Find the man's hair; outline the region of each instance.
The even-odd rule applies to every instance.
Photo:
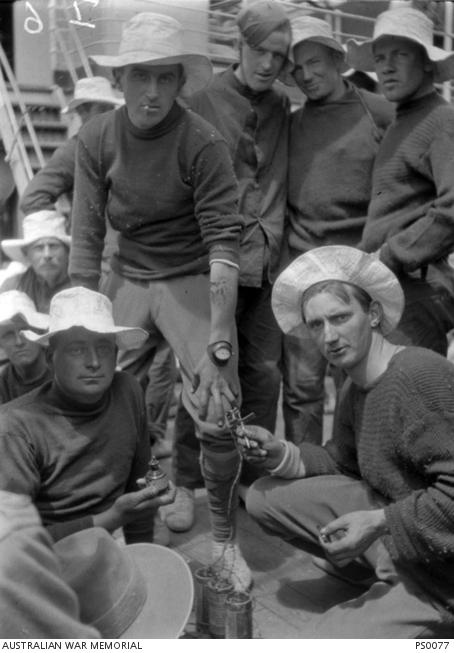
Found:
[[[304,313],[304,308],[308,301],[315,296],[321,293],[326,292],[331,294],[345,303],[350,305],[352,296],[357,300],[364,312],[368,311],[373,300],[367,292],[358,286],[341,281],[335,280],[325,280],[312,285],[302,294],[301,307],[303,319],[305,322]]]

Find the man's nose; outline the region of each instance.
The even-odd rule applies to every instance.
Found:
[[[43,257],[47,259],[52,257],[52,253],[49,245],[45,245],[43,248]]]
[[[338,336],[336,331],[331,324],[327,321],[324,326],[324,339],[327,344],[334,342],[337,340]]]
[[[91,347],[87,350],[85,362],[87,367],[95,369],[99,368],[100,364],[99,356],[98,355],[95,347]]]
[[[308,82],[312,79],[312,72],[310,67],[306,66],[302,65],[304,66],[301,66],[301,76],[303,80],[303,82],[307,83]]]
[[[151,97],[153,98],[157,96],[158,92],[158,85],[156,79],[154,75],[150,76],[147,83],[146,92],[147,96]]]
[[[381,73],[385,73],[392,72],[395,70],[395,63],[394,59],[395,58],[390,55],[386,55],[380,63],[379,65],[379,69]]]
[[[24,345],[25,343],[25,339],[24,337],[19,330],[15,332],[15,345],[18,347],[20,347]]]

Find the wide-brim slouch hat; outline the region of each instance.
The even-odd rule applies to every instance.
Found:
[[[148,543],[121,545],[111,535],[101,528],[94,527],[74,533],[56,542],[54,549],[60,563],[63,578],[74,591],[79,599],[81,622],[98,629],[103,638],[166,639],[179,638],[191,614],[193,599],[193,581],[189,566],[177,552],[159,545]]]
[[[24,292],[17,290],[11,290],[0,293],[0,328],[6,323],[14,322],[14,318],[21,318],[31,329],[35,329],[39,331],[44,331],[48,329],[49,323],[49,315],[38,312],[32,299]]]
[[[294,65],[294,52],[296,47],[305,41],[309,41],[321,44],[339,53],[342,57],[342,63],[340,67],[340,73],[345,73],[349,67],[346,61],[346,52],[342,44],[335,39],[330,24],[326,21],[313,16],[306,15],[296,18],[291,21],[292,41],[290,56],[292,62]],[[289,75],[291,78],[291,70]]]
[[[67,106],[62,109],[60,113],[64,114],[73,111],[78,107],[87,103],[96,103],[109,104],[115,107],[124,104],[124,100],[122,98],[115,96],[111,83],[107,78],[100,76],[94,76],[78,79],[75,85],[73,98],[70,101]]]
[[[236,21],[237,26],[240,33],[243,38],[250,47],[255,48],[272,33],[277,30],[287,29],[291,34],[291,26],[289,17],[283,7],[278,3],[273,0],[259,0],[243,7],[237,16]],[[278,77],[279,80],[287,85],[296,85],[290,74],[293,65],[289,56],[287,58]]]
[[[390,334],[400,321],[404,307],[404,294],[399,282],[393,272],[373,254],[369,254],[352,247],[332,245],[313,249],[297,257],[279,276],[275,282],[272,293],[272,308],[278,324],[284,333],[297,332],[303,323],[302,308],[302,299],[305,292],[315,284],[326,281],[339,281],[362,288],[370,297],[381,305],[383,314],[380,326],[382,335]]]
[[[30,214],[25,217],[22,224],[23,234],[23,238],[7,239],[1,241],[0,245],[6,255],[11,259],[22,263],[28,267],[29,262],[23,249],[35,242],[43,238],[55,238],[61,241],[69,247],[71,242],[71,238],[66,231],[66,218],[54,210],[42,210]]]
[[[112,314],[112,304],[106,296],[98,292],[82,287],[72,287],[55,294],[50,303],[49,322],[48,331],[41,336],[28,331],[23,332],[28,339],[44,345],[48,345],[50,337],[75,327],[81,327],[93,333],[104,334],[115,334],[117,346],[122,349],[135,349],[143,345],[148,337],[148,332],[138,327],[115,326]]]
[[[184,69],[186,80],[181,92],[184,95],[189,95],[205,87],[211,79],[213,74],[211,62],[207,55],[187,51],[183,44],[183,30],[181,24],[172,17],[151,12],[143,12],[132,17],[124,26],[117,55],[91,55],[90,58],[99,66],[111,69],[133,64],[156,65],[168,65],[181,64]]]
[[[373,46],[380,39],[384,37],[397,37],[407,39],[423,47],[429,60],[434,64],[434,81],[440,83],[454,78],[454,53],[433,45],[433,22],[422,12],[412,7],[401,7],[382,12],[376,19],[372,38],[361,42],[349,38],[347,44],[347,61],[352,68],[366,72],[375,70]]]

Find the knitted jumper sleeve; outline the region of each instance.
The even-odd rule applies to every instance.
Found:
[[[396,450],[403,479],[407,479],[408,488],[394,489],[395,499],[384,509],[391,536],[386,538],[386,544],[394,559],[409,563],[417,562],[434,563],[454,557],[454,407],[454,370],[449,362],[441,361],[441,370],[430,366],[400,376],[396,394],[400,408],[399,423],[400,433],[392,436],[397,437]],[[388,479],[391,488],[395,482],[396,474],[390,468]]]
[[[55,209],[55,203],[64,193],[72,193],[74,182],[74,175],[76,148],[77,138],[73,137],[56,150],[52,156],[43,168],[37,172],[27,186],[20,202],[20,208],[25,215],[41,210],[51,210]]]
[[[381,260],[392,269],[398,272],[402,268],[411,271],[448,255],[454,245],[454,156],[454,112],[451,107],[442,107],[433,119],[435,124],[426,124],[433,134],[428,148],[415,163],[413,174],[416,184],[418,177],[434,180],[435,196],[425,215],[403,228],[390,233],[380,253]]]
[[[128,481],[125,489],[125,493],[138,491],[137,479],[144,477],[148,469],[148,463],[151,457],[151,449],[146,417],[146,411],[142,391],[138,383],[135,383],[135,399],[137,403],[136,413],[139,425],[135,452]],[[154,511],[129,523],[124,526],[123,530],[126,543],[130,544],[138,542],[153,542],[153,525]]]
[[[75,185],[76,192],[75,203],[77,210],[76,219],[72,219],[72,239],[69,270],[71,279],[75,285],[79,284],[97,291],[101,272],[101,261],[106,231],[105,212],[108,190],[96,159],[93,153],[83,139],[83,131],[79,138],[76,152]],[[73,254],[80,252],[79,258],[83,261],[83,265],[74,265]]]

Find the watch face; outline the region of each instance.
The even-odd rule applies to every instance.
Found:
[[[231,356],[231,353],[229,349],[224,347],[216,350],[215,354],[214,354],[217,359],[221,361],[228,361]]]

